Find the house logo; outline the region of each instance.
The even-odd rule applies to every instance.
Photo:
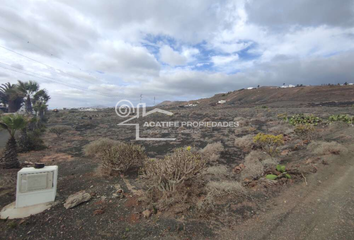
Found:
[[[141,138],[140,135],[140,128],[139,123],[128,123],[136,119],[138,120],[152,114],[157,113],[161,113],[170,116],[174,115],[173,114],[172,112],[156,108],[148,112],[146,112],[146,104],[144,103],[139,103],[134,109],[134,106],[132,102],[128,100],[122,100],[117,103],[115,107],[115,111],[118,116],[123,118],[128,117],[132,115],[134,115],[135,116],[131,117],[124,121],[118,124],[118,126],[130,126],[135,125],[136,135],[136,140],[153,141],[173,141],[177,139],[175,138]]]

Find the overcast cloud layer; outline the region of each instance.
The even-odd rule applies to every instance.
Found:
[[[156,103],[166,100],[187,100],[213,96],[215,93],[232,91],[241,88],[260,85],[311,84],[354,82],[354,0],[301,0],[295,1],[273,0],[197,0],[187,1],[151,0],[147,1],[129,0],[101,1],[103,0],[54,1],[2,0],[0,7],[0,83],[33,80],[38,81],[42,87],[47,89],[52,97],[49,103],[50,108],[90,106],[114,106],[116,102],[122,99],[128,99],[137,104],[142,93],[144,102],[151,105],[155,96]]]

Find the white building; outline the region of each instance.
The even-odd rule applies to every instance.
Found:
[[[199,104],[194,104],[190,103],[190,104],[185,105],[185,107],[195,107]]]
[[[220,100],[219,99],[218,104],[222,104],[226,103],[226,100]]]
[[[248,87],[247,90],[251,90],[255,88],[253,87]]]
[[[279,88],[293,88],[297,86],[290,84],[288,85],[283,85]]]
[[[95,108],[79,108],[79,111],[97,111],[97,109]]]

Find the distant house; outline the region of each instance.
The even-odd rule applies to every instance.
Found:
[[[26,112],[25,105],[21,106],[21,108],[15,113],[21,114],[25,114]]]
[[[80,108],[77,110],[82,111],[97,111],[97,109],[95,108]]]
[[[283,85],[279,88],[293,88],[297,86],[290,84],[288,85]]]
[[[220,100],[219,99],[218,104],[222,104],[226,103],[226,100]]]
[[[199,104],[190,103],[186,105],[184,106],[186,107],[195,107]]]
[[[253,87],[248,87],[247,90],[251,90],[255,88]]]
[[[348,83],[348,85],[353,86],[354,84],[354,83]]]

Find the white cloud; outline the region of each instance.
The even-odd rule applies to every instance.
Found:
[[[173,50],[170,46],[166,45],[165,45],[160,48],[160,53],[159,51],[161,61],[170,65],[170,66],[185,65],[187,62],[187,57],[182,55],[176,51]]]
[[[93,69],[102,71],[107,72],[120,74],[145,75],[157,75],[160,68],[159,64],[155,58],[146,48],[139,46],[135,46],[131,44],[125,42],[119,41],[104,41],[98,44],[97,51],[86,56],[86,60]]]
[[[289,3],[279,0],[233,0],[217,1],[213,0],[171,1],[166,0],[136,1],[120,0],[112,1],[88,0],[68,1],[49,1],[4,0],[0,7],[0,45],[19,54],[0,48],[0,83],[33,80],[37,81],[51,93],[50,107],[98,105],[104,104],[113,106],[117,96],[134,99],[141,94],[153,96],[157,95],[161,99],[195,98],[209,96],[220,91],[228,91],[242,87],[247,80],[251,84],[271,85],[287,79],[293,83],[305,83],[301,80],[305,78],[307,83],[350,80],[350,56],[354,49],[353,0],[343,0],[340,4],[331,0],[315,0],[309,4],[306,0],[293,1]]]
[[[215,43],[213,47],[214,47],[221,50],[223,52],[228,53],[232,53],[240,51],[250,46],[252,44],[250,43],[232,43],[218,42],[216,43]]]
[[[211,59],[214,64],[214,65],[219,66],[229,64],[232,62],[234,62],[238,60],[239,60],[239,56],[236,54],[228,56],[213,56],[212,59]]]

